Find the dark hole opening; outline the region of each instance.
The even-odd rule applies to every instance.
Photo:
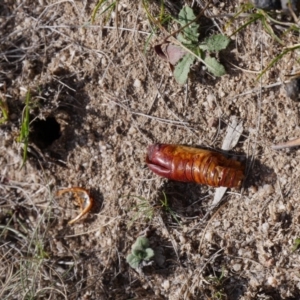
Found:
[[[61,136],[60,125],[56,120],[54,117],[47,117],[46,120],[41,120],[39,119],[33,122],[32,127],[31,140],[41,149],[43,149],[49,146],[57,139]]]

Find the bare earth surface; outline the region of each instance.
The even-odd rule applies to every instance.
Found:
[[[270,145],[300,136],[299,119],[299,104],[286,97],[283,83],[286,74],[299,72],[297,52],[287,54],[257,82],[256,77],[281,50],[282,46],[268,35],[260,22],[251,24],[233,36],[229,47],[218,56],[228,72],[220,78],[211,77],[200,62],[194,64],[187,85],[177,85],[167,64],[156,56],[152,48],[171,32],[180,27],[171,21],[164,32],[159,29],[152,36],[150,22],[141,1],[120,0],[112,12],[97,13],[94,24],[89,20],[98,1],[2,0],[0,4],[0,98],[7,101],[10,119],[0,126],[0,299],[268,299],[300,299],[299,251],[292,249],[296,239],[300,237],[299,166],[299,149],[273,151]],[[207,186],[166,180],[152,173],[145,164],[146,147],[154,143],[182,144],[220,150],[228,126],[234,116],[244,126],[238,145],[228,154],[246,164],[246,177],[241,189],[229,189],[217,207],[212,207],[215,189]],[[95,209],[81,221],[70,226],[67,222],[79,214],[71,194],[56,197],[58,189],[77,186],[90,190],[96,202]],[[137,236],[147,236],[156,255],[153,263],[138,270],[132,269],[125,260]],[[22,144],[17,142],[26,92],[31,89],[29,159],[22,170]],[[224,16],[214,21],[204,18],[200,19],[201,37],[222,31],[228,36],[248,20],[241,18],[231,22]],[[216,15],[236,12],[241,3],[236,0],[213,1],[206,12]],[[166,2],[166,13],[176,17],[183,5],[191,2]],[[299,44],[299,39],[289,31],[283,39],[286,45]],[[159,4],[149,1],[149,10],[154,17],[159,15]],[[205,3],[194,1],[196,15]],[[161,204],[165,194],[168,201],[167,209]],[[107,1],[103,8],[114,3]],[[141,208],[146,202],[146,212]]]

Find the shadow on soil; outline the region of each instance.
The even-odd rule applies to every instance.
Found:
[[[34,103],[35,107],[31,115],[31,130],[29,138],[30,142],[34,144],[39,150],[40,155],[35,155],[41,161],[45,163],[49,161],[56,163],[60,163],[66,160],[69,153],[78,144],[85,144],[87,137],[82,131],[82,125],[87,116],[86,107],[90,100],[88,96],[84,91],[85,80],[78,80],[75,76],[70,74],[67,70],[62,69],[55,75],[58,80],[53,80],[42,86],[36,91],[32,91],[32,101],[38,100]]]

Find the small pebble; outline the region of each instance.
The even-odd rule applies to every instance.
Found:
[[[287,83],[285,86],[286,93],[289,98],[294,101],[299,101],[300,99],[300,78],[296,78]]]

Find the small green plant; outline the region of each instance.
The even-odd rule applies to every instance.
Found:
[[[227,37],[220,34],[213,35],[207,38],[200,43],[199,42],[199,26],[196,22],[198,18],[194,14],[193,9],[185,5],[179,13],[178,23],[182,26],[173,44],[177,45],[171,45],[167,38],[165,42],[167,45],[164,50],[161,46],[164,44],[157,45],[155,49],[158,55],[164,59],[169,61],[172,65],[175,65],[174,70],[174,76],[176,81],[180,84],[184,84],[187,80],[190,69],[196,59],[200,60],[207,68],[209,72],[216,76],[221,76],[226,73],[223,65],[214,57],[209,54],[213,52],[218,52],[226,48],[231,40]]]
[[[300,30],[300,26],[294,23],[279,21],[276,17],[275,13],[258,8],[255,8],[254,4],[249,2],[241,6],[240,10],[233,16],[233,20],[243,15],[246,19],[245,23],[232,33],[231,36],[232,36],[244,29],[252,23],[257,22],[261,22],[262,26],[266,33],[267,33],[282,46],[286,46],[287,42],[282,40],[282,39],[287,33],[291,31],[296,33],[296,40]],[[283,48],[281,52],[274,58],[271,61],[260,73],[257,78],[257,80],[261,78],[269,69],[282,59],[282,57],[291,52],[293,52],[299,49],[300,44],[296,44]],[[282,33],[280,37],[273,31],[272,25],[279,25],[282,29]],[[244,13],[250,10],[254,12],[248,13]],[[232,22],[230,21],[227,26]]]
[[[166,210],[174,219],[178,224],[179,226],[180,224],[180,222],[177,217],[175,213],[171,208],[169,205],[167,197],[165,193],[163,191],[164,199],[159,201],[161,201],[162,208]]]
[[[93,10],[91,17],[91,23],[93,24],[95,21],[96,16],[99,10],[102,8],[100,15],[105,14],[107,11],[109,16],[110,16],[114,9],[117,8],[118,4],[118,0],[114,1],[116,2],[109,3],[109,1],[105,0],[100,0],[96,5]],[[104,22],[108,21],[105,18]]]
[[[145,237],[138,237],[136,241],[132,246],[131,254],[127,256],[126,260],[129,264],[131,267],[136,269],[139,268],[139,267],[142,262],[146,262],[151,260],[154,256],[154,251],[149,246],[149,240]]]
[[[296,238],[294,242],[294,245],[292,249],[292,252],[297,251],[295,250],[299,249],[300,245],[300,238]]]
[[[130,228],[135,221],[138,220],[142,219],[147,222],[152,220],[154,213],[154,209],[151,205],[148,200],[140,196],[129,195],[129,196],[137,199],[137,204],[131,208],[136,211],[136,212],[131,220],[131,221],[128,226]]]
[[[23,167],[27,159],[27,155],[29,140],[29,113],[31,96],[30,94],[30,90],[29,90],[26,95],[25,106],[22,116],[22,119],[20,133],[19,137],[17,139],[18,142],[24,144],[23,155],[23,162],[21,166],[21,168]]]
[[[280,54],[277,55],[267,66],[259,75],[257,78],[258,79],[260,79],[263,75],[264,74],[284,56],[290,52],[297,51],[295,50],[300,49],[300,44],[296,44],[289,47],[285,47]],[[299,64],[299,60],[298,58],[298,62]]]
[[[217,299],[225,299],[225,295],[223,286],[225,278],[225,268],[226,267],[222,266],[222,270],[220,276],[210,276],[206,279],[214,285],[217,290],[214,294],[214,298]]]
[[[0,98],[0,108],[2,113],[2,117],[0,119],[0,125],[8,121],[9,117],[9,112],[7,104],[4,100]]]

